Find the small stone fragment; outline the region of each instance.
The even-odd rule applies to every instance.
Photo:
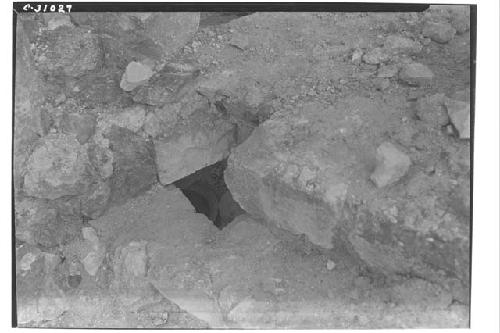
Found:
[[[122,79],[120,83],[120,87],[125,91],[132,91],[132,90],[148,81],[153,74],[153,72],[150,67],[144,64],[138,62],[134,62],[129,63],[124,74],[123,73]]]
[[[390,56],[386,52],[384,49],[379,47],[380,48],[375,48],[370,51],[363,56],[363,61],[368,64],[378,64],[386,62],[390,59]]]
[[[388,50],[394,52],[412,54],[416,54],[422,51],[422,45],[418,41],[414,41],[408,38],[403,37],[398,35],[390,35],[386,40],[384,46]]]
[[[457,129],[460,138],[466,139],[470,139],[470,104],[465,102],[450,99],[446,99],[445,103],[447,111],[453,125]]]
[[[90,276],[95,276],[104,259],[105,251],[104,247],[102,246],[95,230],[91,227],[83,227],[82,230],[83,237],[87,246],[90,250],[87,254],[83,259],[82,262],[85,269]]]
[[[376,160],[377,158],[377,165],[375,170],[370,177],[377,187],[383,187],[395,183],[406,174],[411,164],[410,158],[398,149],[390,142],[383,142],[377,149]]]
[[[422,32],[424,36],[431,38],[434,41],[438,43],[446,43],[450,41],[455,35],[456,31],[451,24],[443,22],[436,22],[428,21],[424,27]]]
[[[336,265],[334,261],[330,260],[328,260],[326,265],[327,269],[328,270],[330,271],[334,269]]]
[[[362,60],[363,55],[363,51],[359,49],[355,49],[353,53],[351,58],[351,62],[355,64],[360,64]]]
[[[426,66],[420,63],[412,63],[405,65],[399,73],[399,79],[405,82],[410,85],[415,86],[422,86],[429,85],[433,81],[434,75],[432,71]]]

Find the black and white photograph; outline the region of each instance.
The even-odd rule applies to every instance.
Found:
[[[473,228],[498,221],[472,220],[475,134],[477,4],[377,3],[196,3],[25,3],[15,2],[13,11],[12,240],[12,326],[24,328],[227,329],[395,329],[470,328]]]

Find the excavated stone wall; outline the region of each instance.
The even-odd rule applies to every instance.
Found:
[[[256,13],[214,26],[198,13],[93,13],[18,15],[16,25],[16,62],[14,152],[16,274],[19,323],[25,326],[82,327],[289,328],[467,327],[468,319],[470,228],[470,18],[467,6],[434,6],[422,13]]]

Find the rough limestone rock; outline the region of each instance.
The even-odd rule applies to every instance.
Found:
[[[88,168],[89,163],[86,148],[80,144],[74,135],[58,134],[50,134],[43,138],[40,145],[36,148],[30,157],[27,164],[27,171],[24,177],[24,189],[28,195],[40,198],[55,199],[64,196],[81,194],[88,184],[89,179]]]
[[[124,91],[132,91],[132,90],[148,81],[153,74],[152,69],[148,65],[137,62],[132,62],[127,65],[126,70],[121,79],[120,86]]]
[[[369,178],[379,187],[387,186],[396,182],[406,174],[411,164],[409,157],[404,153],[402,152],[390,142],[385,142],[377,148],[377,164],[376,168]]]
[[[229,122],[207,113],[205,110],[197,110],[189,119],[189,123],[181,124],[175,127],[174,132],[166,138],[158,139],[154,140],[154,145],[156,160],[160,182],[165,185],[170,184],[204,167],[215,163],[227,157],[231,148],[234,144],[234,126]]]
[[[159,12],[157,13],[71,13],[72,20],[80,26],[88,27],[94,32],[100,35],[106,64],[123,70],[132,61],[152,60],[157,63],[172,55],[185,45],[192,37],[198,28],[200,13]]]
[[[434,22],[430,21],[425,24],[422,32],[424,36],[431,38],[435,42],[444,44],[450,41],[455,35],[456,31],[450,23],[444,22]]]
[[[408,63],[410,64],[405,64],[399,73],[399,79],[412,86],[426,86],[431,84],[434,78],[434,74],[428,67],[420,63]]]
[[[470,103],[450,99],[446,99],[445,103],[447,111],[453,125],[457,129],[460,138],[466,139],[470,139]]]
[[[376,150],[386,139],[380,128],[393,128],[396,132],[401,126],[397,111],[381,102],[352,96],[329,107],[311,103],[305,105],[294,114],[288,114],[283,110],[279,110],[268,120],[261,124],[246,141],[231,152],[225,174],[226,183],[234,198],[247,213],[270,224],[297,234],[305,234],[311,242],[324,248],[344,248],[371,267],[386,274],[412,272],[431,279],[441,279],[444,271],[467,283],[468,269],[468,225],[466,216],[456,212],[446,217],[446,224],[439,216],[448,203],[437,203],[435,198],[448,196],[455,191],[452,178],[444,178],[437,193],[434,177],[412,176],[408,186],[399,182],[394,184],[390,191],[374,186],[369,176],[377,164]],[[408,167],[410,157],[397,152],[396,172],[387,179],[399,178]]]
[[[153,147],[151,143],[146,141],[140,136],[125,128],[112,126],[105,136],[110,142],[110,146],[113,153],[113,173],[110,179],[111,194],[110,203],[121,203],[146,191],[156,182],[156,170]]]
[[[138,103],[156,106],[162,106],[168,103],[173,103],[177,102],[185,95],[186,91],[190,91],[192,86],[194,86],[194,80],[199,76],[199,71],[187,64],[182,64],[170,63],[163,67],[159,73],[146,84],[142,85],[133,91],[133,100]]]
[[[416,114],[419,118],[430,126],[435,128],[439,128],[448,124],[449,122],[449,118],[444,105],[445,94],[436,94],[434,95],[422,97],[417,100],[416,107]]]
[[[102,63],[103,57],[98,35],[80,27],[70,28],[65,27],[64,30],[51,31],[47,31],[39,43],[43,43],[43,45],[38,45],[37,49],[38,53],[34,55],[38,69],[45,73],[54,75],[61,74],[73,77],[78,77],[89,72],[96,70]]]

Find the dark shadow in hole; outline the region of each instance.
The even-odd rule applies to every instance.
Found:
[[[245,212],[233,198],[224,181],[223,174],[227,164],[227,160],[223,160],[212,165],[206,167],[175,182],[174,185],[179,188],[188,199],[194,207],[196,212],[206,215],[219,229],[222,229],[230,223],[235,217]]]

